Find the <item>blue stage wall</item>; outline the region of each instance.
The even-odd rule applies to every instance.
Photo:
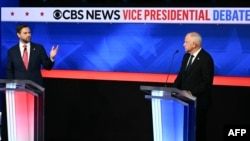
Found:
[[[250,36],[250,25],[224,24],[217,25],[215,24],[156,24],[150,23],[146,24],[134,23],[59,23],[34,22],[26,22],[31,26],[32,34],[32,41],[45,45],[48,55],[52,45],[59,45],[60,49],[56,59],[56,63],[54,69],[65,70],[103,71],[118,72],[132,72],[151,73],[172,73],[174,74],[178,72],[182,57],[185,52],[183,47],[184,37],[187,32],[196,31],[200,33],[203,37],[203,48],[209,52],[214,59],[215,65],[215,75],[222,76],[241,76],[246,77],[250,76],[250,40],[248,39]],[[13,22],[2,22],[1,29],[2,40],[1,55],[1,77],[5,76],[7,54],[7,50],[18,42],[15,30],[17,23]],[[179,50],[179,53],[175,55],[172,68],[169,72],[170,62],[176,50]]]

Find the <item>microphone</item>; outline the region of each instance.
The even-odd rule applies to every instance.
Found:
[[[171,60],[168,72],[165,83],[165,87],[167,87],[167,83],[169,76],[169,74],[171,70],[173,62],[175,56],[179,51],[180,50],[176,50],[173,55]]]

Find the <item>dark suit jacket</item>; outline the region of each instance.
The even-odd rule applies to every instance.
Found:
[[[182,64],[180,70],[176,79],[173,85],[173,86],[178,88],[182,90],[189,90],[196,98],[197,96],[197,109],[207,109],[211,101],[211,91],[213,82],[214,72],[214,63],[212,58],[209,53],[208,53],[203,49],[201,49],[201,50],[196,57],[191,66],[188,72],[186,72],[186,67],[190,54],[186,53],[183,57]]]
[[[43,86],[43,82],[41,73],[40,68],[41,70],[41,65],[43,65],[44,69],[51,70],[54,64],[55,63],[51,61],[47,55],[45,50],[43,46],[39,44],[33,43],[31,41],[30,46],[30,55],[29,59],[28,70],[26,70],[23,62],[22,59],[21,53],[19,48],[19,44],[17,44],[9,49],[8,52],[7,72],[7,79],[14,79],[27,80],[31,80],[36,83],[42,86]]]

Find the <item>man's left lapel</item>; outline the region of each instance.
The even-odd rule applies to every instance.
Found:
[[[198,66],[199,63],[201,59],[202,54],[201,56],[203,50],[201,50],[197,55],[195,58],[195,59],[192,64],[189,71],[191,72],[196,66]]]
[[[36,47],[33,47],[35,46],[31,44],[30,47],[30,53],[29,64],[29,68],[32,66],[35,60],[36,51]]]

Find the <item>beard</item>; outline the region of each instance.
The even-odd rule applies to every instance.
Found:
[[[21,42],[25,43],[29,43],[30,41],[30,39],[21,39]]]

